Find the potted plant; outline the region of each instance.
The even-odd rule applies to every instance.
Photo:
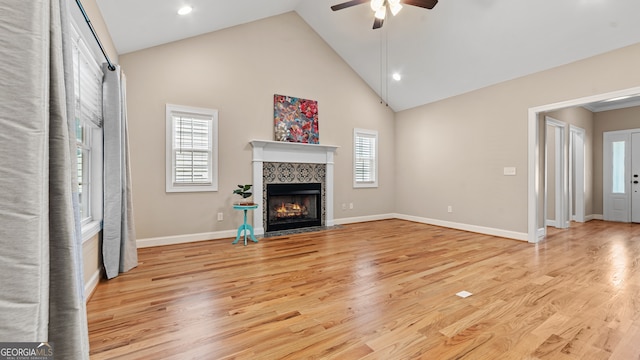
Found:
[[[237,185],[238,187],[239,188],[234,190],[233,193],[241,196],[242,198],[243,199],[236,203],[238,205],[254,205],[254,203],[251,198],[252,194],[252,189],[251,191],[252,185],[250,184],[245,184],[243,185]]]

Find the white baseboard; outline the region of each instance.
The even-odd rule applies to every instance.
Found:
[[[454,229],[467,231],[489,235],[513,239],[523,241],[528,241],[528,234],[526,233],[517,232],[506,230],[459,223],[441,220],[425,218],[401,214],[395,214],[395,217],[400,219],[423,223],[433,225],[445,227]]]
[[[227,230],[223,231],[191,234],[151,238],[137,239],[136,243],[138,248],[142,248],[149,247],[169,245],[209,240],[235,237],[237,234],[237,230]]]
[[[592,214],[590,215],[586,215],[585,218],[585,222],[593,220],[603,220],[603,215],[601,214]]]
[[[237,234],[237,230],[229,230],[214,232],[190,234],[151,238],[137,239],[136,243],[138,248],[152,247],[185,243],[202,241],[226,238],[234,238]],[[394,214],[385,214],[383,215],[378,215],[338,219],[334,219],[330,226],[337,224],[344,224],[369,221],[388,219],[395,218]],[[264,229],[255,229],[254,234],[257,235],[264,235]]]
[[[101,277],[101,273],[102,273],[101,269],[97,269],[93,274],[84,287],[85,301],[86,303],[97,287],[98,284]]]
[[[333,220],[333,223],[337,225],[342,225],[352,223],[356,223],[372,221],[391,219],[396,218],[396,214],[381,214],[377,215],[365,216],[358,217],[342,218]]]
[[[335,219],[333,220],[333,224],[337,225],[391,219],[395,218],[428,224],[484,234],[525,241],[528,241],[528,235],[524,233],[459,223],[400,214],[389,213],[375,215]],[[237,230],[227,230],[223,231],[171,236],[140,239],[137,240],[137,247],[140,248],[169,245],[210,240],[226,238],[234,238],[237,234]],[[256,231],[256,235],[260,235]]]
[[[590,215],[586,215],[584,221],[585,222],[587,222],[593,220],[603,220],[603,215],[601,214],[592,214]],[[556,225],[556,221],[554,220],[547,220],[546,223],[547,226],[551,226],[555,227]],[[575,219],[571,219],[574,221],[575,221]]]

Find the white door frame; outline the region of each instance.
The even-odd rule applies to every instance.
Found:
[[[570,125],[569,166],[569,210],[570,219],[579,222],[585,222],[585,146],[586,131],[578,126]]]
[[[640,185],[640,129],[635,129],[630,133],[631,147],[630,154],[631,156],[629,169],[630,173],[629,181],[630,185],[630,206],[631,204],[630,221],[633,223],[640,223],[640,193],[638,193]]]
[[[544,227],[544,223],[539,223],[538,218],[538,210],[544,205],[544,201],[540,202],[540,174],[543,170],[540,163],[541,139],[539,132],[539,123],[538,118],[540,113],[571,107],[583,105],[588,103],[601,101],[622,96],[636,95],[640,93],[640,87],[635,87],[627,89],[620,90],[586,97],[539,106],[529,108],[527,121],[528,129],[528,193],[527,197],[528,201],[528,241],[535,243],[543,239],[545,235]]]
[[[553,180],[555,185],[555,218],[553,222],[549,222],[547,218],[547,207],[548,197],[547,191],[548,187],[547,184],[549,180],[547,174],[549,173],[546,165],[549,154],[546,144],[546,136],[545,139],[545,185],[544,208],[544,213],[545,225],[551,225],[557,228],[569,228],[568,197],[568,183],[566,153],[566,130],[567,124],[551,117],[545,115],[545,122],[546,126],[552,126],[555,132],[555,145],[554,160],[555,166],[554,173],[555,175]]]

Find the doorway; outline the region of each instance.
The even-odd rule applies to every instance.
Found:
[[[570,219],[577,222],[585,222],[585,194],[586,190],[585,159],[585,143],[586,131],[579,127],[570,124],[569,165],[569,209]]]
[[[528,202],[528,241],[534,243],[541,241],[546,235],[546,220],[545,216],[546,200],[544,194],[544,181],[546,175],[544,171],[544,127],[540,127],[540,115],[542,114],[560,109],[593,103],[620,97],[638,96],[640,93],[640,87],[636,87],[565,101],[528,108],[528,190],[527,194]]]
[[[545,134],[545,212],[546,226],[552,226],[558,228],[569,228],[568,203],[567,199],[568,197],[566,162],[565,135],[566,123],[559,121],[546,115],[545,120],[546,129]]]
[[[586,131],[579,127],[565,123],[549,116],[545,116],[545,212],[546,225],[564,229],[570,227],[570,221],[585,222],[585,141]],[[566,129],[569,129],[569,137],[566,136]]]

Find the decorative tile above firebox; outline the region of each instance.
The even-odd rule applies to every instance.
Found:
[[[325,182],[326,164],[293,163],[285,163],[263,162],[263,175],[265,183],[303,183],[316,182],[321,183]]]

